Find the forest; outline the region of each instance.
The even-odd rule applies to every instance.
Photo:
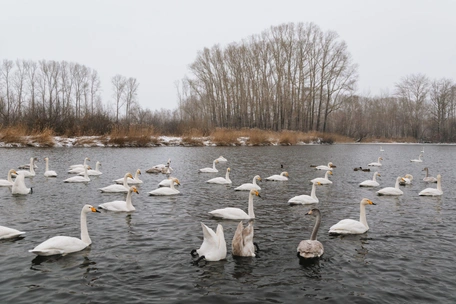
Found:
[[[193,130],[206,135],[217,129],[256,129],[280,132],[291,131],[332,133],[349,137],[359,142],[368,138],[389,139],[407,138],[419,142],[456,142],[456,83],[450,78],[431,79],[423,74],[404,75],[395,85],[380,96],[362,96],[357,91],[358,69],[355,59],[351,56],[348,45],[333,31],[323,31],[314,23],[289,23],[271,27],[263,32],[225,46],[216,45],[199,51],[194,62],[189,63],[189,74],[176,83],[177,108],[173,110],[153,110],[140,108],[138,97],[139,81],[135,78],[115,74],[111,79],[111,87],[103,89],[112,92],[110,100],[101,100],[101,82],[97,71],[80,63],[46,60],[3,59],[0,65],[0,130],[20,125],[29,132],[51,131],[57,135],[73,136],[90,135],[105,135],[119,128],[141,127],[156,134],[182,136]]]

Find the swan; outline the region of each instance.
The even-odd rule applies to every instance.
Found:
[[[31,193],[33,193],[33,189],[31,188],[27,188],[25,184],[25,176],[21,173],[19,173],[16,178],[14,182],[11,190],[13,195],[18,194],[23,195]]]
[[[57,177],[57,173],[54,171],[53,170],[49,170],[49,159],[50,158],[46,157],[44,159],[46,163],[44,175],[46,177]]]
[[[3,226],[0,226],[0,240],[5,239],[9,239],[19,237],[26,233],[21,231]]]
[[[0,186],[2,186],[9,187],[13,185],[14,181],[12,180],[12,176],[13,174],[17,176],[17,173],[15,169],[10,169],[8,172],[6,181],[5,179],[0,179]]]
[[[139,194],[138,190],[137,190],[136,186],[131,186],[127,192],[126,201],[113,201],[101,204],[98,207],[98,209],[102,209],[112,211],[124,212],[128,212],[135,211],[135,207],[132,204],[131,198],[132,192]]]
[[[75,237],[61,236],[56,236],[49,239],[40,244],[33,249],[28,251],[41,256],[47,256],[59,254],[64,255],[74,252],[80,251],[92,244],[91,240],[88,233],[87,224],[87,213],[92,212],[101,212],[97,210],[97,209],[90,205],[86,204],[82,209],[80,217],[81,235],[80,239]]]
[[[315,224],[311,236],[309,240],[302,240],[299,244],[297,248],[298,255],[303,258],[319,258],[324,253],[324,249],[322,244],[317,240],[317,235],[321,222],[321,214],[319,210],[315,208],[311,210],[305,215],[312,215],[316,217]]]
[[[399,176],[398,178],[397,176],[395,187],[386,187],[376,192],[379,195],[386,195],[395,196],[402,195],[403,193],[403,191],[399,189],[399,184],[403,178]]]
[[[227,162],[227,159],[225,157],[221,156],[215,160],[219,161],[217,162]]]
[[[258,191],[253,189],[249,191],[248,210],[248,214],[239,208],[228,207],[226,208],[217,209],[209,212],[209,214],[213,216],[214,217],[226,219],[237,220],[247,220],[254,219],[255,217],[253,205],[253,196],[256,196],[261,197]]]
[[[253,241],[254,233],[253,220],[250,220],[248,226],[244,228],[242,220],[238,225],[233,237],[232,242],[232,256],[254,257],[256,256],[255,251],[255,247]]]
[[[328,170],[327,172],[326,170],[325,176],[322,178],[315,178],[311,180],[311,182],[312,184],[316,182],[318,182],[323,185],[326,184],[330,184],[334,183],[332,181],[328,179],[328,175],[333,175],[333,172]]]
[[[78,164],[72,165],[71,164],[70,169],[79,168],[77,167],[82,168],[83,168],[87,165],[87,161],[91,161],[90,160],[87,156],[84,160],[84,163],[82,164]]]
[[[261,181],[261,177],[258,175],[257,175],[253,177],[252,183],[245,183],[241,185],[234,189],[234,190],[238,191],[242,191],[244,190],[249,191],[253,189],[256,190],[261,190],[261,188],[257,185],[256,180]]]
[[[425,154],[424,153],[424,146],[420,152],[421,153]]]
[[[165,179],[161,181],[158,185],[160,186],[158,187],[170,187],[170,184],[173,183],[174,183],[174,186],[176,186],[180,185],[180,181],[179,180],[179,184],[175,181],[173,180],[176,179],[177,181],[177,178],[171,177],[166,179]]]
[[[96,166],[94,170],[93,169],[87,170],[87,175],[90,176],[97,176],[102,175],[102,172],[99,170],[101,166],[101,164],[98,160],[96,163]],[[83,172],[81,172],[77,174],[82,176],[86,173]]]
[[[318,170],[322,170],[331,171],[333,170],[333,163],[331,162],[329,162],[328,165],[322,165],[316,166],[317,171]]]
[[[146,170],[146,173],[159,173],[170,174],[173,169],[170,167],[171,159],[168,159],[167,164],[159,164],[152,167]]]
[[[17,174],[23,174],[25,178],[26,177],[34,177],[36,174],[34,168],[34,163],[36,158],[32,158],[34,157],[30,158],[30,165],[29,170],[19,170],[18,169]]]
[[[384,150],[381,146],[380,148],[380,152],[384,152]]]
[[[406,174],[402,179],[400,182],[400,185],[407,185],[411,184],[411,182],[413,179],[413,175],[409,174]]]
[[[201,223],[203,234],[204,239],[202,244],[198,250],[192,250],[191,254],[195,257],[197,253],[200,256],[196,262],[196,263],[203,259],[207,261],[217,261],[222,260],[226,258],[227,251],[225,238],[222,225],[218,224],[215,234],[212,229]]]
[[[316,185],[321,185],[321,183],[319,182],[314,182],[312,186],[311,195],[302,195],[296,196],[292,198],[287,202],[292,205],[295,204],[309,204],[318,203],[319,201],[315,194],[316,190]]]
[[[90,182],[90,179],[88,175],[88,171],[90,168],[91,167],[87,166],[85,167],[84,168],[84,176],[79,176],[79,175],[68,178],[63,181],[65,183],[83,183]]]
[[[174,181],[176,183],[179,185],[180,184],[178,179],[177,178],[173,178],[172,180],[173,182],[170,182],[170,187],[160,187],[150,192],[149,191],[149,195],[158,196],[166,196],[179,194],[180,192],[179,190],[175,189],[174,185]]]
[[[436,183],[437,181],[437,179],[435,177],[429,176],[429,171],[428,167],[426,167],[421,171],[426,171],[426,176],[427,177],[423,178],[423,181],[427,182]]]
[[[369,230],[369,227],[367,223],[366,216],[365,205],[377,205],[367,198],[363,198],[360,203],[360,220],[358,221],[350,219],[345,219],[340,221],[334,225],[329,228],[329,234],[362,234]]]
[[[437,188],[427,188],[423,190],[418,194],[421,196],[439,196],[443,194],[443,192],[441,186],[441,176],[439,173],[437,176]]]
[[[379,186],[379,184],[376,180],[377,175],[378,176],[382,176],[377,172],[374,172],[374,174],[372,180],[366,180],[360,183],[359,186],[362,187],[375,187]]]
[[[208,167],[206,168],[199,169],[199,172],[206,173],[214,173],[218,172],[218,171],[215,166],[218,161],[219,160],[214,160],[213,163],[213,167],[211,168]]]
[[[266,180],[273,181],[288,181],[289,173],[285,171],[278,175],[273,175],[266,178]]]
[[[124,176],[122,185],[117,184],[113,184],[102,188],[97,189],[100,190],[101,192],[118,193],[127,193],[130,188],[130,187],[127,182],[128,177],[129,178],[133,178],[132,174],[128,172],[124,175]]]
[[[138,185],[136,184],[141,184],[144,182],[138,178],[141,174],[141,170],[137,168],[134,178],[128,178],[127,180],[127,184]],[[123,178],[121,178],[113,181],[117,183],[118,184],[122,184],[123,182]]]
[[[225,178],[221,177],[217,177],[206,181],[206,183],[219,184],[232,184],[232,182],[229,177],[231,168],[227,168],[226,173],[226,174]]]
[[[424,161],[420,158],[424,155],[420,154],[419,153],[418,159],[411,159],[410,162],[422,162]]]
[[[384,159],[382,157],[378,157],[378,161],[376,162],[369,163],[368,166],[382,166],[381,161],[382,160]]]

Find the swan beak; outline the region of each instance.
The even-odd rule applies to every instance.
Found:
[[[17,172],[15,170],[11,173],[17,175]]]
[[[372,205],[377,205],[375,203],[370,200],[368,200],[369,204]]]
[[[312,210],[311,210],[304,215],[312,215]]]
[[[328,174],[333,175],[333,172],[331,171],[328,172],[330,173]]]
[[[91,211],[93,212],[102,213],[95,208],[95,207],[91,207]]]

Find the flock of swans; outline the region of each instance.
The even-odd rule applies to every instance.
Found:
[[[87,226],[87,213],[101,212],[97,209],[118,212],[132,212],[136,210],[132,202],[132,193],[139,194],[137,186],[144,182],[140,180],[141,170],[137,169],[135,176],[128,172],[121,178],[114,180],[114,184],[97,189],[102,192],[119,193],[126,193],[125,201],[117,200],[99,204],[98,209],[91,205],[87,204],[83,206],[80,216],[80,227],[81,237],[55,236],[43,242],[28,252],[43,256],[59,254],[64,255],[82,250],[91,244]],[[254,197],[260,197],[261,187],[256,183],[263,180],[257,174],[250,183],[243,184],[233,189],[237,191],[248,191],[247,213],[240,208],[230,207],[221,208],[207,212],[211,216],[215,218],[240,221],[232,238],[231,247],[233,256],[255,257],[259,251],[258,246],[254,241]],[[195,264],[203,259],[207,261],[218,261],[226,258],[227,250],[225,237],[222,225],[218,224],[215,232],[202,222],[203,242],[198,249],[192,250],[191,255],[196,258]],[[9,169],[6,179],[0,179],[0,187],[11,187],[11,193],[15,195],[25,195],[33,192],[32,188],[26,188],[25,179],[35,176],[36,158],[30,158],[30,164],[21,166],[29,170],[21,170]],[[328,234],[362,234],[369,230],[366,217],[366,206],[375,204],[371,199],[363,198],[360,202],[359,220],[344,219],[330,227]],[[320,210],[314,207],[307,214],[315,217],[315,224],[309,239],[301,241],[297,248],[297,255],[301,258],[307,259],[320,257],[324,252],[324,247],[317,239],[317,234],[322,221]],[[331,188],[332,181],[328,177],[333,175],[335,166],[330,162],[326,165],[316,166],[316,170],[325,170],[325,176],[310,180],[312,186],[310,195],[305,194],[294,196],[287,201],[291,205],[314,205],[319,203],[316,193],[317,186],[326,185]],[[62,181],[66,183],[90,183],[90,176],[102,175],[100,169],[101,163],[97,161],[95,171],[86,163],[91,159],[85,158],[83,164],[71,165],[67,173],[76,175]],[[176,195],[181,192],[175,188],[180,185],[178,178],[170,177],[160,182],[158,188],[149,192],[150,196],[165,195]],[[403,176],[398,176],[394,187],[386,187],[376,191],[377,195],[403,195],[400,185],[408,185],[412,183],[413,177],[410,173]],[[420,196],[438,196],[443,194],[441,186],[441,177],[440,173],[436,178],[429,176],[429,169],[425,166],[426,176],[424,182],[437,183],[437,188],[426,188],[419,193]],[[24,232],[8,227],[0,226],[0,239],[16,238],[24,235]],[[225,177],[217,177],[209,179],[205,183],[212,184],[231,185],[230,174],[231,169],[227,167]],[[172,170],[169,159],[166,165],[162,164],[150,168],[145,172],[170,174]],[[380,187],[377,177],[381,176],[379,172],[375,170],[372,180],[367,180],[360,183],[359,187]],[[216,165],[221,162],[227,162],[227,159],[221,156],[213,161],[213,167],[199,169],[199,173],[214,173],[218,172]],[[289,173],[285,171],[279,174],[269,176],[264,180],[286,182],[289,177]],[[57,178],[57,173],[49,169],[49,158],[45,157],[46,166],[44,176],[48,178]],[[381,168],[383,158],[379,157],[377,161],[367,165]],[[410,162],[423,162],[421,153],[417,159]],[[249,221],[246,227],[243,220]]]

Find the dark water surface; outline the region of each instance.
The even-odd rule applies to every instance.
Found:
[[[425,145],[424,163],[411,163],[409,159],[417,159],[423,145],[383,145],[385,152],[380,152],[380,145],[307,145],[286,147],[218,147],[100,148],[0,149],[0,178],[5,178],[8,170],[28,162],[30,157],[39,157],[37,176],[25,181],[35,189],[32,195],[13,197],[8,188],[0,187],[0,224],[26,232],[23,239],[0,242],[0,303],[295,303],[303,301],[333,303],[456,303],[455,264],[456,218],[456,176],[454,168],[456,146]],[[64,256],[38,258],[27,251],[54,235],[80,236],[79,217],[82,206],[87,203],[95,205],[125,197],[118,194],[103,194],[96,190],[139,168],[143,171],[139,195],[132,194],[136,211],[130,214],[106,212],[88,215],[88,229],[93,243],[90,249]],[[229,205],[247,210],[248,192],[232,190],[238,185],[251,181],[256,173],[263,177],[261,197],[255,199],[255,239],[261,249],[259,258],[232,258],[231,241],[238,221],[211,219],[206,212]],[[325,249],[323,257],[314,264],[301,264],[295,253],[299,242],[310,237],[315,218],[303,216],[313,205],[291,207],[286,203],[293,195],[310,194],[310,179],[323,176],[324,172],[315,170],[311,165],[327,164],[330,160],[337,166],[332,177],[333,184],[317,187],[318,207],[322,213],[322,223],[318,236]],[[217,223],[223,224],[228,251],[227,260],[193,265],[190,251],[202,244],[201,221],[215,230]],[[384,158],[381,169],[380,188],[394,185],[397,176],[409,173],[414,176],[412,184],[401,188],[405,194],[400,197],[379,197],[374,194],[377,189],[359,188],[358,183],[372,178],[373,172],[356,172],[352,169],[376,161],[380,155]],[[364,235],[338,237],[327,235],[329,227],[344,218],[359,219],[359,202],[364,197],[372,199],[377,205],[367,207],[367,220],[371,229]],[[172,159],[173,175],[181,180],[180,195],[171,197],[153,197],[148,195],[166,175],[146,174],[145,169]],[[82,163],[85,156],[90,157],[93,168],[97,160],[101,162],[103,175],[93,178],[89,184],[63,184],[69,164]],[[436,185],[423,183],[425,165],[433,176],[442,175],[443,197],[418,197],[422,189]],[[210,178],[224,175],[227,167],[231,168],[232,186],[211,185],[204,182]],[[228,159],[228,163],[219,163],[219,173],[199,174],[197,169],[212,166],[212,160],[222,155]],[[265,182],[264,177],[281,173],[280,163],[290,173],[289,182]],[[43,177],[45,156],[50,157],[50,167],[60,175],[53,179]]]

